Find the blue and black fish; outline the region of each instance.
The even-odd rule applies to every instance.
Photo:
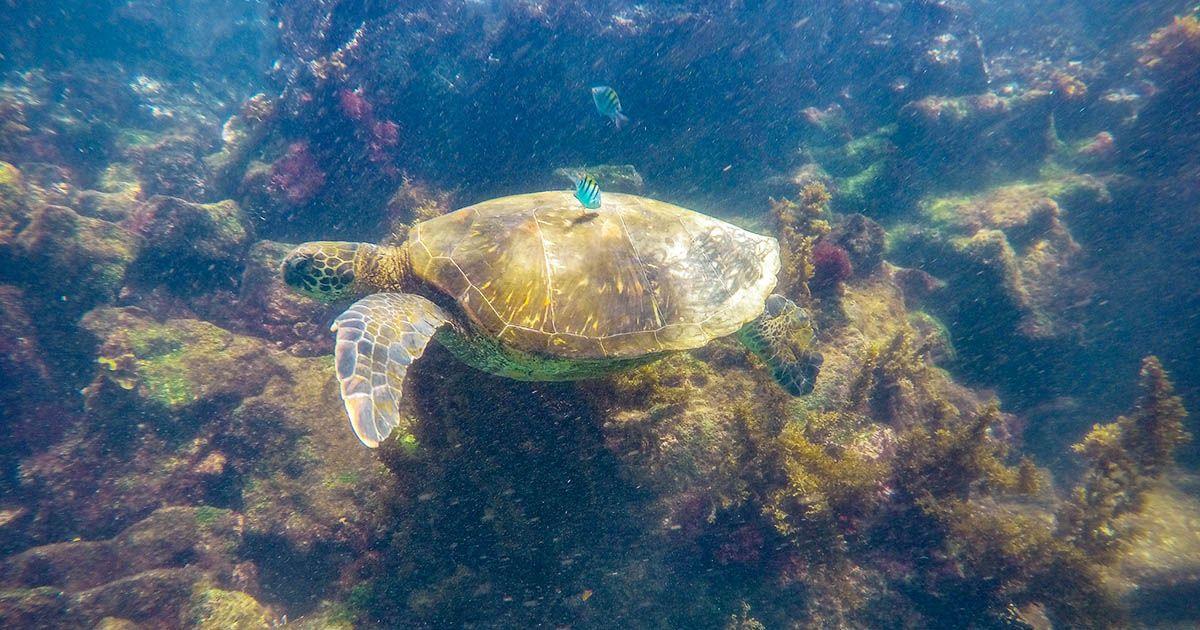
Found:
[[[629,120],[622,112],[622,107],[618,96],[615,90],[608,86],[591,87],[592,96],[596,107],[599,113],[612,119],[617,129],[621,128],[623,124]]]
[[[600,207],[601,203],[601,192],[597,182],[592,176],[585,174],[581,174],[575,180],[576,189],[575,196],[582,204],[586,209],[596,209]]]

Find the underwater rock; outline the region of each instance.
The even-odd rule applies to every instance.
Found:
[[[582,383],[583,387],[605,411],[604,426],[606,447],[622,461],[624,470],[636,484],[651,488],[661,511],[663,535],[692,542],[708,529],[709,519],[720,509],[729,507],[748,491],[748,480],[736,475],[739,465],[754,447],[741,438],[746,430],[743,424],[754,417],[778,418],[784,398],[764,370],[756,369],[733,345],[717,341],[698,353],[710,360],[704,361],[687,354],[675,355],[657,363],[602,381]]]
[[[761,173],[761,164],[781,173],[793,166],[786,157],[812,133],[798,128],[789,112],[836,103],[847,110],[847,120],[881,119],[907,101],[933,94],[977,93],[987,88],[985,60],[971,13],[948,2],[808,4],[774,4],[769,11],[743,11],[739,5],[704,6],[683,4],[597,5],[572,1],[553,8],[520,3],[494,7],[439,2],[381,8],[348,27],[337,3],[301,0],[276,10],[282,49],[278,74],[287,77],[274,129],[337,129],[337,141],[327,133],[310,133],[310,146],[329,175],[329,198],[341,200],[356,186],[358,195],[385,196],[399,177],[372,177],[390,169],[448,187],[469,180],[481,196],[529,184],[526,175],[581,161],[580,145],[601,147],[615,159],[635,145],[655,149],[639,152],[638,170],[658,181],[714,181],[733,189]],[[627,110],[640,136],[612,136],[581,95],[602,77],[612,77]],[[394,122],[402,132],[384,160],[374,159],[369,120]],[[343,178],[332,172],[353,163],[371,179]],[[555,87],[542,80],[549,59],[562,79]],[[519,149],[528,137],[540,138],[538,151]],[[790,36],[778,36],[779,24],[790,24]],[[486,94],[492,106],[479,108],[480,96]]]
[[[156,322],[138,309],[101,309],[88,315],[84,325],[101,340],[96,376],[86,395],[90,421],[70,427],[65,438],[52,449],[24,460],[22,481],[35,507],[31,534],[39,540],[57,540],[82,532],[103,534],[166,505],[203,505],[237,508],[247,556],[259,566],[264,589],[292,588],[284,576],[297,567],[348,563],[377,539],[393,485],[391,474],[349,433],[328,358],[295,358],[272,348],[267,341],[228,332],[199,320],[179,319]],[[315,589],[338,576],[335,569],[313,574],[304,584]],[[111,457],[113,452],[122,452],[119,462]]]
[[[44,627],[48,625],[58,625],[64,627],[82,626],[84,621],[69,612],[69,599],[61,590],[45,587],[30,589],[0,589],[0,626],[8,628],[25,628]]]
[[[239,113],[232,116],[223,124],[221,132],[222,146],[220,150],[205,157],[204,163],[210,175],[209,188],[222,195],[233,195],[236,183],[250,156],[267,134],[269,123],[276,114],[275,102],[260,92],[242,103]]]
[[[59,420],[71,417],[70,402],[74,399],[64,388],[46,355],[27,305],[25,294],[15,287],[0,284],[0,374],[4,374],[4,386],[0,390],[0,495],[15,491],[17,480],[17,460],[53,442],[61,436]],[[18,534],[10,521],[0,527],[0,554],[15,545]]]
[[[264,240],[255,243],[247,256],[237,301],[224,316],[217,316],[218,323],[227,323],[236,330],[268,339],[296,356],[312,356],[331,353],[333,338],[324,322],[331,322],[340,310],[340,306],[323,303],[298,293],[283,282],[279,272],[279,265],[293,246]]]
[[[952,98],[931,96],[905,105],[898,114],[898,130],[893,139],[907,159],[932,183],[945,188],[951,182],[959,186],[969,186],[997,178],[1006,179],[1034,174],[1055,146],[1050,117],[1052,101],[1048,92],[1030,91],[1017,96],[1002,97],[990,92],[977,95]]]
[[[1103,184],[1091,177],[1072,176],[1033,183],[1001,186],[970,197],[930,197],[919,204],[921,223],[902,224],[893,230],[888,256],[897,262],[929,272],[947,286],[927,302],[949,324],[959,346],[968,371],[986,370],[993,382],[1011,381],[1016,375],[1001,376],[1007,368],[996,356],[1025,357],[1015,363],[1030,371],[1053,370],[1048,362],[1065,361],[1076,344],[1085,312],[1080,307],[1090,301],[1095,285],[1083,264],[1081,249],[1062,219],[1069,210],[1074,217],[1100,212],[1112,202]]]
[[[71,611],[85,619],[98,619],[119,615],[132,621],[160,627],[175,624],[187,603],[195,585],[201,578],[198,572],[187,567],[167,569],[155,569],[123,578],[74,594],[71,603]]]
[[[191,199],[205,199],[207,174],[202,157],[209,149],[210,143],[190,134],[165,134],[161,136],[145,139],[121,151],[122,157],[132,163],[142,182],[147,195],[166,195]]]
[[[1141,46],[1140,64],[1149,71],[1159,88],[1146,101],[1129,130],[1119,136],[1122,157],[1136,172],[1155,177],[1168,176],[1198,164],[1195,148],[1200,138],[1200,127],[1195,122],[1200,114],[1200,45],[1200,19],[1195,14],[1176,18],[1173,22],[1157,30]]]
[[[891,124],[859,137],[843,138],[832,144],[817,144],[805,149],[832,179],[827,185],[833,193],[832,206],[837,211],[851,214],[863,212],[876,216],[888,216],[906,207],[910,176],[903,164],[902,155],[894,140],[897,125]]]
[[[180,293],[193,293],[207,289],[235,286],[241,273],[244,256],[253,238],[252,228],[237,204],[230,200],[209,204],[196,204],[175,197],[155,196],[139,207],[128,224],[145,238],[145,243],[131,272],[144,282],[160,282]]]
[[[242,541],[240,516],[228,510],[203,506],[161,508],[109,540],[59,543],[32,548],[3,560],[4,576],[0,581],[5,587],[33,587],[50,586],[67,591],[78,592],[153,569],[187,566],[200,571],[222,583],[229,583],[232,577],[235,552]]]
[[[17,213],[24,204],[25,192],[24,183],[20,177],[20,170],[6,162],[0,162],[0,212],[6,217]],[[12,232],[11,228],[6,232]]]
[[[714,543],[711,539],[727,520],[745,509],[747,500],[757,498],[765,515],[787,513],[801,522],[803,512],[815,519],[812,501],[826,502],[825,490],[847,498],[860,491],[849,489],[856,483],[875,490],[882,477],[866,473],[877,459],[888,457],[888,425],[902,426],[922,421],[922,408],[941,400],[967,411],[980,407],[981,400],[937,370],[913,368],[923,360],[912,356],[894,369],[907,385],[895,383],[883,388],[892,402],[873,401],[862,375],[867,358],[902,333],[926,343],[925,336],[909,325],[902,294],[887,274],[877,274],[868,279],[848,281],[842,298],[843,320],[818,322],[819,335],[813,347],[826,357],[813,394],[792,401],[748,362],[737,346],[717,341],[692,356],[678,355],[603,381],[582,384],[605,412],[606,445],[623,461],[625,474],[637,485],[652,488],[661,515],[663,537],[677,545],[714,544],[707,552],[731,559],[749,552],[738,526],[726,532],[733,538]],[[818,467],[809,473],[808,497],[782,507],[769,507],[784,499],[763,497],[762,479],[780,473],[761,469],[774,466],[789,454]],[[791,446],[778,442],[780,434],[804,425],[823,441],[792,440]],[[845,479],[844,486],[829,479]],[[799,529],[814,533],[808,525]]]
[[[111,301],[124,282],[127,267],[132,263],[142,244],[138,236],[113,223],[81,216],[68,207],[48,205],[34,211],[28,224],[15,238],[15,263],[3,275],[22,285],[31,293],[54,303],[62,319],[76,317],[96,305]]]
[[[26,191],[21,172],[14,166],[5,162],[0,162],[0,268],[11,269],[16,263],[18,249],[15,242],[18,233],[28,225],[30,214],[26,199]],[[7,278],[11,272],[0,274],[0,277]]]
[[[77,210],[81,215],[118,223],[130,218],[143,200],[142,186],[131,165],[124,163],[115,163],[108,166],[101,175],[95,190],[71,190],[66,204]]]
[[[192,598],[181,620],[186,626],[200,630],[251,629],[266,629],[272,627],[273,618],[269,610],[260,605],[255,599],[245,593],[237,591],[229,591],[213,588],[198,588]]]
[[[1144,505],[1139,513],[1127,515],[1121,525],[1136,533],[1118,553],[1109,582],[1126,608],[1132,611],[1132,617],[1149,625],[1166,625],[1200,617],[1200,604],[1193,598],[1177,596],[1179,592],[1200,582],[1200,522],[1200,503],[1197,499],[1200,480],[1194,475],[1176,472],[1170,475],[1164,483],[1146,493],[1142,500]]]
[[[838,221],[826,239],[838,245],[848,253],[855,275],[861,277],[872,275],[878,270],[883,261],[883,256],[886,243],[886,232],[883,227],[874,221],[860,214],[851,214]]]
[[[412,178],[405,178],[399,187],[387,202],[387,216],[390,224],[386,232],[388,236],[383,239],[382,244],[399,244],[407,238],[409,227],[416,222],[428,220],[455,210],[454,192],[440,189],[426,182]]]
[[[32,591],[10,590],[5,593],[55,592],[57,605],[46,619],[62,623],[69,619],[89,620],[92,624],[109,616],[175,626],[193,594],[199,584],[220,584],[232,586],[234,581],[234,554],[242,543],[241,516],[227,510],[203,506],[194,508],[178,507],[161,508],[109,540],[59,543],[32,548],[3,560],[3,587],[14,589],[36,589]]]

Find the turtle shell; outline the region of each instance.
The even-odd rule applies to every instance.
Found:
[[[766,298],[775,285],[780,263],[777,240],[749,232],[720,220],[664,202],[626,194],[605,193],[603,207],[591,214],[566,190],[508,196],[476,204],[414,226],[409,235],[410,262],[416,275],[454,298],[473,322],[508,346],[528,352],[579,359],[624,358],[699,347],[713,339],[732,333],[761,313]]]

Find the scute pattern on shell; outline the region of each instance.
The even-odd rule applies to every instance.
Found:
[[[626,194],[609,194],[595,216],[590,217],[568,191],[553,191],[507,197],[483,202],[415,226],[410,234],[409,249],[414,273],[456,299],[468,317],[505,344],[523,351],[575,358],[625,358],[702,346],[712,339],[731,334],[760,313],[766,297],[774,287],[779,266],[778,246],[774,238],[757,235],[712,217],[663,202]]]

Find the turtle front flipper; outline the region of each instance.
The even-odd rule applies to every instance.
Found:
[[[812,329],[802,309],[782,295],[774,294],[767,298],[764,311],[759,317],[745,325],[739,332],[739,339],[757,356],[767,363],[776,381],[792,396],[802,396],[811,393],[824,358],[819,352],[808,350],[812,335]]]
[[[341,393],[352,428],[359,439],[368,447],[377,447],[400,423],[399,404],[408,367],[422,355],[427,344],[437,330],[451,320],[448,314],[432,302],[418,295],[399,293],[378,293],[359,300],[335,319],[331,329],[336,333],[335,364]]]

